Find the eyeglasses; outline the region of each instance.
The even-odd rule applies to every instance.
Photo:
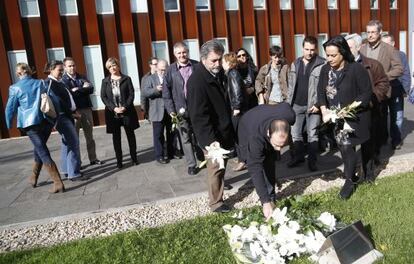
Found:
[[[270,54],[271,57],[279,57],[278,54]]]
[[[156,66],[157,66],[157,63],[152,63],[149,65]]]
[[[246,57],[246,54],[244,53],[242,54],[237,55],[237,58]]]

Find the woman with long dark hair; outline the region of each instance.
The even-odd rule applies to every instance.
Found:
[[[138,117],[133,103],[134,101],[134,88],[130,77],[121,73],[119,63],[116,58],[111,57],[107,60],[105,65],[110,74],[106,78],[102,80],[101,93],[101,98],[105,106],[106,132],[112,134],[113,144],[117,161],[117,166],[120,170],[123,166],[123,159],[121,141],[121,127],[123,126],[126,133],[132,162],[134,165],[138,165],[136,150],[136,139],[134,130],[139,127]]]
[[[16,66],[16,75],[20,80],[9,88],[9,96],[5,110],[6,124],[9,129],[12,124],[13,117],[17,112],[17,127],[29,137],[34,147],[34,163],[32,169],[32,173],[29,178],[29,182],[33,188],[37,186],[38,178],[42,167],[45,167],[54,183],[52,188],[48,191],[51,193],[64,192],[64,186],[61,180],[60,175],[55,163],[52,159],[46,143],[53,127],[52,123],[45,119],[43,114],[40,110],[41,94],[46,92],[43,82],[32,78],[32,71],[27,63],[18,63]]]
[[[46,85],[50,88],[52,100],[53,100],[57,115],[55,122],[55,126],[61,137],[61,164],[60,172],[67,175],[67,178],[73,181],[84,180],[88,179],[80,172],[81,163],[79,144],[79,140],[74,123],[74,118],[78,118],[79,115],[76,111],[76,105],[69,90],[62,81],[63,71],[64,71],[63,62],[58,60],[53,60],[45,65],[45,72],[49,74],[45,81]]]
[[[237,59],[238,63],[237,68],[243,80],[244,86],[243,92],[247,100],[246,104],[249,110],[250,109],[258,105],[258,100],[255,91],[255,81],[258,71],[257,66],[255,65],[251,56],[246,49],[240,48],[237,52]]]
[[[341,36],[337,36],[330,39],[323,44],[325,51],[328,63],[322,67],[318,87],[318,104],[322,113],[323,122],[328,122],[332,114],[332,107],[342,108],[347,106],[354,102],[361,102],[360,108],[354,120],[345,120],[353,130],[348,140],[337,140],[344,164],[344,170],[345,182],[341,190],[339,195],[342,199],[346,199],[350,197],[354,191],[358,182],[356,174],[357,159],[355,147],[369,139],[370,115],[368,109],[372,91],[370,78],[366,69],[360,64],[355,62],[352,54],[346,40]],[[344,128],[340,127],[334,132],[337,133]]]

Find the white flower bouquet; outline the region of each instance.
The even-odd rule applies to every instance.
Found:
[[[172,121],[172,129],[173,131],[184,122],[184,115],[186,111],[184,108],[180,108],[177,115],[175,112],[170,114]]]
[[[361,101],[355,101],[347,106],[342,108],[334,106],[329,109],[328,116],[328,121],[321,124],[317,129],[322,130],[333,125],[334,127],[335,138],[338,144],[347,145],[352,144],[349,140],[349,136],[354,132],[354,129],[348,124],[347,120],[354,120],[357,118],[356,114],[360,109]]]
[[[200,163],[199,168],[202,168],[207,162],[209,158],[214,164],[214,162],[219,164],[219,168],[220,170],[225,168],[224,163],[224,159],[229,158],[225,155],[231,152],[230,151],[222,148],[218,142],[214,142],[209,145],[211,146],[206,146],[207,154],[205,155],[205,159],[204,161]]]
[[[245,218],[241,212],[233,216],[237,221],[238,224],[232,225],[226,225],[222,227],[228,237],[228,240],[237,263],[285,263],[297,257],[304,255],[308,255],[311,261],[317,261],[318,257],[316,255],[323,244],[327,236],[339,227],[334,216],[328,212],[324,212],[317,217],[303,216],[308,214],[301,204],[300,198],[297,198],[291,205],[288,212],[288,207],[278,208],[274,210],[270,220],[265,222],[262,215],[249,214]]]

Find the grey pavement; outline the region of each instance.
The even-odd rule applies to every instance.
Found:
[[[137,166],[132,166],[125,134],[122,134],[124,158],[124,167],[121,171],[116,168],[116,164],[111,135],[105,133],[105,127],[95,127],[94,132],[98,158],[107,162],[103,165],[88,166],[82,171],[91,178],[83,182],[64,181],[66,189],[65,193],[51,194],[47,193],[51,183],[48,179],[46,171],[42,170],[39,180],[39,187],[32,188],[27,181],[31,171],[33,147],[28,137],[0,140],[0,226],[72,214],[103,211],[107,209],[151,202],[167,199],[184,199],[190,195],[205,194],[207,189],[206,180],[206,169],[201,170],[196,176],[188,175],[184,159],[174,159],[169,164],[163,165],[157,163],[153,160],[152,135],[152,126],[146,121],[141,123],[141,127],[135,131],[137,142],[138,158],[141,163]],[[293,179],[323,174],[337,170],[341,165],[341,160],[338,153],[323,153],[318,160],[319,172],[309,173],[306,164],[292,169],[287,169],[286,163],[289,159],[289,152],[285,152],[277,165],[277,175],[282,179]],[[382,159],[387,159],[392,155],[400,155],[414,152],[414,106],[406,102],[404,129],[405,140],[403,148],[393,153],[390,146],[384,146]],[[247,171],[235,173],[230,169],[236,164],[234,159],[228,162],[225,180],[237,188],[243,186],[249,179]],[[60,135],[53,132],[48,142],[52,157],[59,166],[60,148]],[[80,139],[82,161],[85,166],[89,164],[84,137],[81,130]]]

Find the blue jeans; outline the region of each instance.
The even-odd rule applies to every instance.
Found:
[[[389,99],[388,103],[390,116],[390,132],[391,142],[393,146],[395,146],[401,143],[402,139],[402,127],[404,116],[404,100],[403,96],[396,96],[398,97],[393,97]]]
[[[81,176],[80,169],[81,165],[79,144],[79,140],[74,124],[73,120],[65,115],[59,115],[56,124],[56,128],[60,134],[62,138],[61,153],[61,174],[67,174],[69,178],[75,178]]]
[[[32,126],[24,129],[24,130],[31,141],[34,147],[34,159],[36,163],[43,164],[47,164],[49,165],[53,163],[50,153],[46,144],[49,137],[51,133],[52,127],[53,129],[53,124],[49,123],[48,121],[44,120],[41,124]]]

